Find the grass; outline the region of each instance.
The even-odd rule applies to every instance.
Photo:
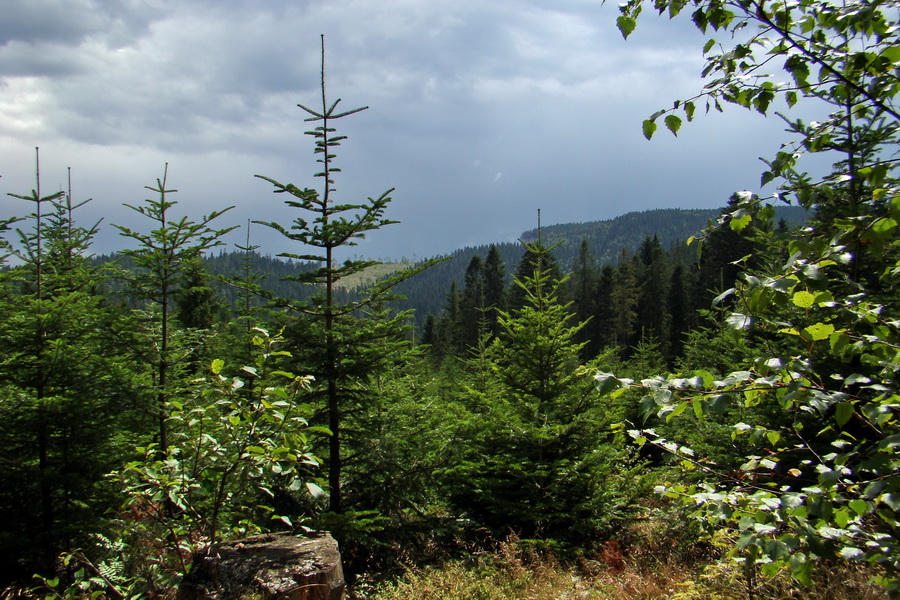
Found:
[[[562,565],[552,555],[524,549],[524,545],[513,536],[495,553],[466,560],[452,560],[440,566],[409,569],[398,579],[365,589],[356,588],[354,597],[360,600],[706,600],[758,600],[771,599],[820,600],[880,600],[888,598],[882,589],[871,583],[872,571],[864,565],[823,563],[816,573],[812,585],[801,586],[784,573],[768,578],[756,577],[750,590],[741,567],[734,562],[718,561],[707,553],[681,553],[660,547],[653,555],[646,552],[647,546],[634,546],[635,553],[623,553],[615,541],[604,544],[590,557],[583,557],[576,565]]]
[[[397,262],[393,263],[385,263],[374,265],[358,273],[346,277],[340,280],[338,287],[350,290],[363,288],[371,285],[401,270],[414,267],[416,263],[410,262]]]

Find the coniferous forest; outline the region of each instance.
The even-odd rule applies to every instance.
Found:
[[[222,237],[234,229],[227,206],[206,215],[190,215],[167,183],[167,165],[131,208],[143,224],[116,227],[129,249],[98,257],[91,246],[99,225],[81,223],[77,198],[42,191],[38,155],[34,190],[13,195],[29,204],[27,214],[1,222],[5,257],[0,277],[0,474],[0,579],[8,597],[172,598],[196,551],[212,542],[272,531],[329,531],[339,541],[352,598],[874,598],[900,595],[900,438],[897,372],[900,367],[897,145],[900,60],[896,6],[866,1],[732,2],[658,0],[653,8],[674,18],[687,10],[698,29],[731,41],[705,44],[707,83],[696,97],[672,102],[642,123],[645,137],[652,139],[660,123],[673,135],[699,116],[697,108],[779,113],[787,127],[761,177],[778,189],[768,197],[737,191],[712,214],[680,211],[622,217],[641,224],[617,228],[610,222],[535,229],[515,245],[495,244],[413,264],[337,258],[348,245],[391,225],[389,189],[353,205],[338,197],[335,181],[353,175],[338,168],[343,120],[366,117],[326,95],[323,42],[321,103],[304,110],[318,173],[296,175],[312,187],[255,175],[296,215],[292,222],[258,222],[252,226],[290,240],[295,249],[276,258],[260,256],[251,242],[226,251]],[[643,0],[622,3],[617,26],[626,38],[639,23]],[[818,152],[832,159],[828,173],[811,175],[801,169],[803,156]],[[794,117],[795,106],[816,112],[816,121]],[[786,83],[760,76],[776,64]]]

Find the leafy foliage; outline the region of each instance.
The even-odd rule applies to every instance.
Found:
[[[134,556],[128,570],[150,590],[155,585],[163,588],[190,567],[190,555],[198,546],[220,539],[221,534],[243,534],[264,530],[272,519],[293,528],[290,514],[276,514],[273,501],[284,506],[290,497],[295,511],[313,508],[309,498],[321,498],[325,493],[313,473],[320,462],[310,452],[307,434],[315,430],[307,426],[308,407],[299,402],[311,379],[277,369],[275,364],[289,353],[279,348],[284,339],[257,328],[252,341],[256,355],[255,363],[241,368],[241,376],[229,375],[223,360],[212,360],[209,376],[195,382],[190,396],[170,399],[168,419],[172,442],[162,457],[154,444],[136,449],[141,457],[125,464],[111,478],[127,495],[119,533],[128,544],[158,557],[157,563],[140,565],[141,556]]]
[[[753,1],[729,3],[694,1],[692,18],[698,29],[731,32],[736,42],[727,50],[712,39],[703,47],[708,56],[704,76],[714,77],[696,97],[654,114],[643,126],[649,138],[659,117],[672,118],[681,109],[689,120],[700,97],[719,110],[721,99],[766,114],[776,99],[790,106],[806,98],[832,111],[825,119],[808,123],[783,116],[796,140],[768,161],[762,184],[781,178],[783,182],[774,196],[816,211],[811,225],[789,239],[780,238],[764,225],[754,231],[759,245],[778,248],[774,264],[754,273],[745,271],[731,294],[734,302],[725,321],[738,337],[752,341],[759,352],[723,378],[701,371],[674,376],[642,379],[646,408],[667,420],[689,413],[699,420],[720,418],[732,406],[770,405],[781,412],[781,419],[733,423],[732,437],[747,439],[750,447],[737,474],[723,473],[681,444],[662,437],[654,430],[633,431],[638,443],[655,445],[674,455],[687,468],[708,473],[701,484],[676,483],[659,487],[662,494],[688,498],[708,526],[733,529],[736,553],[750,574],[756,567],[769,574],[786,567],[798,581],[809,583],[817,559],[868,561],[884,569],[880,581],[892,595],[900,592],[898,539],[898,450],[897,375],[900,358],[896,326],[897,226],[900,209],[893,154],[899,115],[893,105],[898,87],[898,29],[894,6],[860,1],[838,4],[822,1],[775,2]],[[726,227],[739,232],[771,219],[773,211],[751,192],[739,192]],[[804,152],[836,154],[832,173],[818,182],[796,169]],[[621,6],[620,28],[626,37],[633,30],[643,2],[634,0]],[[777,60],[792,81],[776,84],[761,72],[764,65]],[[674,17],[687,6],[684,2],[656,1],[656,10]],[[603,373],[599,378],[602,388],[628,387],[631,383]]]

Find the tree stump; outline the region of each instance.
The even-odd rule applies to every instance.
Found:
[[[195,554],[190,573],[184,577],[178,591],[177,600],[243,600],[247,599],[324,600],[344,600],[345,584],[339,551],[335,541],[328,533],[314,533],[305,538],[286,534],[266,534],[210,545]]]

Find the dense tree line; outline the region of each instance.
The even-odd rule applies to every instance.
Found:
[[[541,236],[544,244],[554,248],[553,255],[564,271],[571,271],[581,252],[581,247],[586,241],[590,252],[600,265],[617,264],[622,248],[634,255],[647,237],[657,237],[661,246],[666,249],[683,243],[690,237],[699,235],[705,228],[717,222],[721,211],[714,209],[657,209],[629,213],[604,221],[550,225],[541,227]],[[414,310],[415,324],[421,330],[428,315],[439,315],[443,309],[449,281],[454,281],[461,286],[469,263],[476,254],[484,261],[493,246],[508,269],[506,285],[510,285],[514,265],[518,264],[525,251],[521,242],[535,242],[539,238],[537,229],[523,232],[518,241],[463,248],[442,257],[446,260],[398,286],[397,290],[404,298],[396,303],[401,310]],[[804,222],[808,212],[800,206],[775,206],[776,220],[794,226]]]
[[[560,292],[562,301],[571,303],[575,321],[581,325],[574,338],[583,345],[582,358],[589,361],[610,347],[624,358],[630,357],[640,345],[650,345],[657,349],[666,365],[674,365],[682,356],[690,332],[700,327],[714,325],[717,313],[724,305],[716,300],[721,293],[733,286],[742,270],[756,268],[764,258],[765,248],[750,238],[726,227],[721,227],[710,232],[699,255],[682,240],[664,248],[657,235],[644,237],[634,254],[622,247],[615,262],[603,264],[591,252],[587,238],[582,241]],[[479,344],[482,336],[498,337],[498,311],[520,308],[526,294],[519,283],[529,277],[535,266],[535,247],[545,253],[546,267],[555,279],[562,279],[561,262],[555,252],[560,243],[549,250],[542,241],[526,245],[511,277],[497,247],[491,245],[484,259],[477,253],[471,258],[461,286],[452,281],[445,293],[445,303],[441,312],[426,318],[422,338],[436,357],[454,356],[463,357]],[[728,206],[722,212],[722,223],[728,223]],[[787,236],[787,225],[782,221],[778,227]]]

